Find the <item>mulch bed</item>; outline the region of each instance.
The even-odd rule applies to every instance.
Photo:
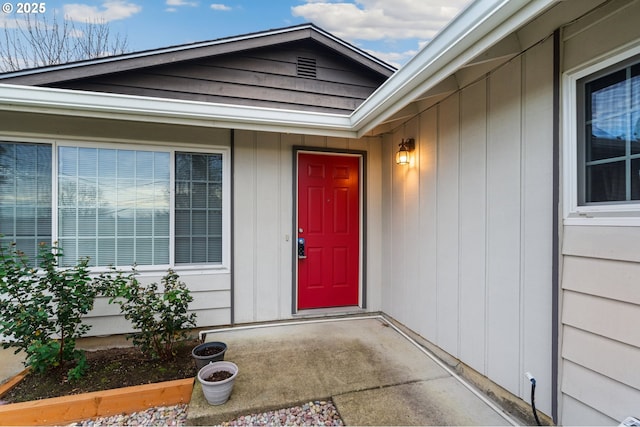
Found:
[[[75,381],[70,381],[65,377],[69,367],[55,369],[43,374],[30,374],[14,388],[4,395],[0,399],[8,403],[14,403],[89,392],[193,377],[197,375],[196,367],[191,355],[191,350],[199,343],[195,340],[180,343],[175,359],[170,361],[150,360],[136,348],[131,347],[92,351],[86,351],[88,367],[82,379]]]

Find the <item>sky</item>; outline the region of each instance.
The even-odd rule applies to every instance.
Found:
[[[127,37],[129,51],[139,51],[246,34],[308,23],[312,23],[334,35],[364,50],[389,64],[400,67],[412,57],[468,4],[470,0],[110,0],[79,0],[74,1],[49,0],[36,3],[38,10],[30,12],[34,15],[44,15],[49,18],[55,13],[58,18],[62,16],[79,24],[86,22],[107,22],[111,32]],[[10,28],[14,27],[17,20],[25,19],[25,6],[35,4],[1,0],[3,10],[0,14],[0,25]]]

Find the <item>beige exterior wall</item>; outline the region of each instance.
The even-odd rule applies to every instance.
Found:
[[[567,226],[564,234],[562,288],[561,405],[562,425],[616,425],[628,416],[637,414],[637,404],[640,400],[640,332],[636,320],[640,314],[640,293],[638,282],[640,275],[640,253],[638,247],[640,227]]]
[[[640,331],[637,320],[640,316],[640,222],[632,218],[637,212],[607,214],[605,210],[599,214],[600,218],[581,218],[573,212],[571,199],[566,198],[564,205],[565,215],[561,249],[562,261],[560,311],[560,374],[559,423],[566,425],[617,425],[628,416],[638,416],[638,403],[640,399]],[[640,47],[640,1],[612,1],[565,28],[562,35],[563,72],[570,75],[630,49]],[[566,111],[560,124],[565,128],[563,144],[565,159],[571,159],[575,145],[568,128],[575,126]],[[570,194],[576,184],[569,161],[563,171],[565,182],[564,194]],[[565,100],[572,87],[561,88]],[[572,98],[566,101],[571,103],[576,101]]]
[[[381,201],[380,174],[381,138],[348,139],[246,131],[236,131],[234,150],[234,232],[235,238],[234,261],[234,320],[238,323],[256,322],[290,318],[294,317],[293,287],[295,283],[292,254],[296,236],[293,220],[293,146],[300,146],[318,149],[354,150],[367,152],[367,193],[365,198],[367,221],[367,250],[365,262],[366,276],[367,311],[380,311],[381,268],[380,263],[380,205]]]
[[[388,259],[384,269],[383,310],[467,365],[525,401],[529,401],[530,384],[524,374],[528,370],[537,378],[536,403],[541,411],[551,415],[552,379],[552,267],[553,51],[552,39],[547,39],[478,81],[467,86],[412,119],[386,137],[383,158],[383,234],[384,238],[383,259]],[[414,137],[417,145],[413,164],[407,167],[393,164],[393,155],[401,138]]]

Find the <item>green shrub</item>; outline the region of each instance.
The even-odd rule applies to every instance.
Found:
[[[179,276],[171,269],[161,280],[163,290],[159,293],[157,283],[152,283],[146,286],[141,284],[136,277],[138,273],[134,270],[129,275],[116,270],[115,275],[109,274],[102,274],[99,280],[104,293],[112,297],[109,302],[118,304],[125,318],[131,321],[133,328],[138,331],[128,336],[133,339],[133,344],[150,357],[169,360],[175,357],[177,343],[188,337],[187,330],[195,325],[196,313],[187,314],[188,305],[193,299],[189,290],[184,283],[179,281]]]
[[[82,316],[92,310],[97,291],[92,283],[87,266],[88,259],[81,260],[75,266],[64,269],[59,268],[59,259],[63,256],[61,248],[41,244],[39,250],[40,270],[31,267],[26,256],[15,248],[15,244],[11,244],[7,247],[0,245],[0,334],[5,336],[4,348],[17,347],[16,354],[21,350],[27,352],[26,364],[39,373],[43,373],[52,368],[64,365],[67,362],[75,362],[75,367],[68,372],[69,379],[76,379],[82,375],[85,365],[85,354],[75,348],[76,339],[87,333],[91,326],[82,323]]]

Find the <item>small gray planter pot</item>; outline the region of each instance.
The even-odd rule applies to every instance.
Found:
[[[203,393],[207,402],[211,405],[222,405],[229,399],[238,373],[238,366],[232,362],[226,361],[219,361],[217,362],[212,362],[199,370],[197,377],[202,386]],[[208,381],[205,379],[217,371],[227,371],[232,373],[231,377],[221,381]]]
[[[192,350],[192,356],[195,361],[197,369],[200,370],[211,362],[215,362],[224,360],[224,355],[227,349],[227,345],[222,342],[206,342],[196,346]],[[222,350],[212,354],[208,354],[217,348]]]

